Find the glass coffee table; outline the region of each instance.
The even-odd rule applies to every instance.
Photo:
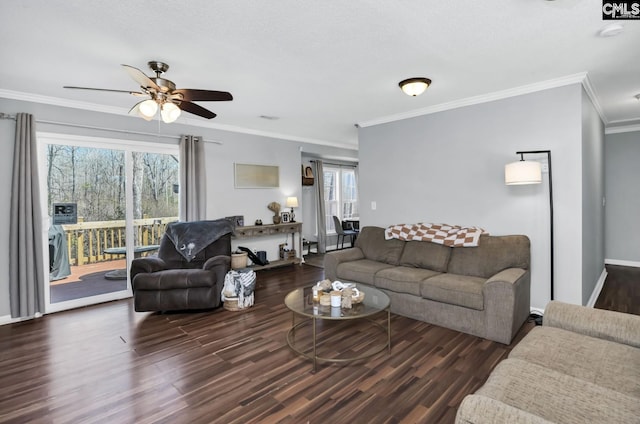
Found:
[[[292,325],[286,336],[289,347],[298,354],[312,360],[314,374],[317,370],[317,361],[337,363],[351,362],[368,358],[380,353],[385,349],[390,353],[391,347],[390,300],[386,294],[376,288],[360,285],[357,289],[365,293],[364,299],[361,303],[355,304],[351,309],[337,307],[325,306],[313,301],[311,287],[297,289],[289,293],[285,298],[285,306],[292,311]],[[386,342],[373,348],[365,354],[351,357],[330,358],[317,355],[317,325],[319,321],[337,321],[366,320],[372,324],[372,328],[379,330],[386,334]],[[296,342],[296,330],[310,324],[312,328],[311,335],[311,347],[301,348]],[[372,319],[373,315],[387,311],[386,327]],[[301,321],[296,323],[296,316],[304,317]],[[340,330],[331,328],[326,330]]]

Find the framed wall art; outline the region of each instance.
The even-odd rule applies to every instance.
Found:
[[[234,163],[234,180],[235,188],[279,188],[279,166],[266,165],[246,164]]]

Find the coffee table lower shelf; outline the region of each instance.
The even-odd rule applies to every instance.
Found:
[[[386,349],[390,355],[391,349],[391,333],[390,310],[386,308],[387,318],[387,324],[386,328],[380,323],[368,318],[360,318],[360,320],[365,320],[373,324],[373,328],[376,328],[384,333],[386,332],[387,338],[386,342],[379,347],[366,354],[352,357],[332,358],[323,357],[317,355],[317,320],[325,321],[321,318],[307,318],[295,324],[296,313],[293,311],[292,326],[288,332],[286,337],[287,343],[292,350],[298,354],[308,359],[312,360],[313,364],[312,372],[315,373],[317,369],[317,362],[342,363],[347,363],[366,359],[374,356]],[[312,350],[309,352],[296,348],[295,335],[296,330],[311,322],[312,330]],[[346,321],[341,321],[340,324],[346,324]]]

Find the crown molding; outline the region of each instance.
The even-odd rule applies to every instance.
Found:
[[[404,113],[391,115],[363,122],[356,124],[360,127],[365,127],[387,123],[420,116],[441,112],[458,108],[480,104],[533,93],[549,89],[556,88],[578,83],[585,85],[587,78],[587,72],[581,72],[575,74],[518,87],[458,100],[411,111]],[[603,120],[605,120],[603,113],[591,84],[587,83],[585,90],[594,103],[594,105]]]
[[[636,132],[640,132],[640,124],[635,124],[631,125],[625,125],[609,127],[605,128],[605,134],[615,134],[619,133]]]
[[[122,108],[102,105],[88,102],[76,101],[41,95],[30,93],[13,91],[11,90],[0,89],[0,97],[15,100],[65,107],[77,109],[89,110],[97,112],[107,113],[121,115],[128,115],[128,110]]]
[[[214,129],[224,131],[260,136],[294,142],[299,142],[353,150],[357,150],[357,145],[348,143],[296,136],[292,135],[252,129],[230,125],[219,124],[187,117],[183,117],[174,123],[191,126]],[[35,103],[85,110],[103,113],[108,113],[138,119],[138,117],[129,115],[129,109],[118,107],[108,106],[87,102],[77,101],[10,90],[0,89],[0,98],[4,98]]]
[[[595,89],[591,83],[589,77],[586,72],[584,78],[582,81],[582,85],[587,95],[590,99],[593,105],[603,122],[605,126],[611,123],[606,116],[602,107],[599,101],[599,97],[596,92]]]

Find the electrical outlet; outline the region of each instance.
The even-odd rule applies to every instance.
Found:
[[[376,210],[377,206],[377,205],[376,201],[372,201],[371,204],[371,210]]]

